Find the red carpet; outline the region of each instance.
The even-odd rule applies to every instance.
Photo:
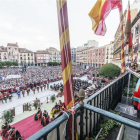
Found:
[[[20,132],[24,139],[25,140],[30,137],[30,136],[34,134],[38,131],[44,127],[41,125],[41,120],[39,121],[34,121],[34,115],[31,116],[29,116],[29,117],[18,122],[12,125],[12,127],[15,127],[17,131],[18,130]],[[2,139],[5,140],[9,140],[7,139]]]

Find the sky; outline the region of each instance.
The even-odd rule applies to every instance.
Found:
[[[20,48],[24,47],[28,49],[33,51],[40,50],[45,50],[46,48],[53,47],[57,48],[59,50],[60,46],[59,41],[58,26],[57,11],[56,0],[0,0],[0,46],[2,45],[6,47],[8,43],[15,43],[17,42]],[[69,23],[70,33],[70,41],[71,47],[76,48],[85,44],[89,40],[95,40],[99,43],[99,47],[108,44],[114,40],[114,36],[120,22],[119,13],[118,9],[113,10],[109,15],[106,20],[107,32],[105,36],[96,36],[92,30],[92,24],[91,20],[88,15],[88,14],[96,2],[96,0],[67,0],[68,12]],[[123,10],[127,9],[128,0],[123,0]],[[134,2],[134,0],[130,0],[130,4]]]

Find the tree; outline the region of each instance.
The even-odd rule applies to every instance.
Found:
[[[0,67],[2,67],[1,61],[0,63]]]
[[[11,66],[12,64],[13,63],[9,61],[5,61],[5,62],[7,66]]]
[[[56,62],[48,62],[47,65],[50,66],[55,66],[60,65]]]
[[[48,66],[52,66],[52,63],[54,62],[48,62],[47,64]]]
[[[57,62],[53,62],[53,66],[57,66],[59,64]]]
[[[2,67],[3,66],[6,66],[6,63],[5,62],[1,62]]]
[[[107,77],[111,79],[114,77],[118,77],[120,75],[121,71],[121,70],[117,65],[110,63],[104,65],[100,68],[99,73],[99,75]]]
[[[14,62],[12,63],[14,66],[18,66],[18,62]]]

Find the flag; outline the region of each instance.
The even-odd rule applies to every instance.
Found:
[[[105,20],[107,16],[108,16],[111,11],[112,10],[116,8],[120,8],[118,9],[120,10],[122,6],[121,4],[121,0],[98,0],[89,13],[89,15],[92,21],[92,31],[93,29],[96,35],[100,35],[104,36],[105,35],[107,28],[106,30]]]
[[[130,8],[130,4],[128,1],[128,12],[126,25],[125,30],[126,40],[126,44],[129,44],[129,52],[133,51],[132,50],[132,39],[131,26],[131,19]]]

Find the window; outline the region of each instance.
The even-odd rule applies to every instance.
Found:
[[[138,25],[135,29],[135,35],[139,34],[138,33],[139,27]]]

